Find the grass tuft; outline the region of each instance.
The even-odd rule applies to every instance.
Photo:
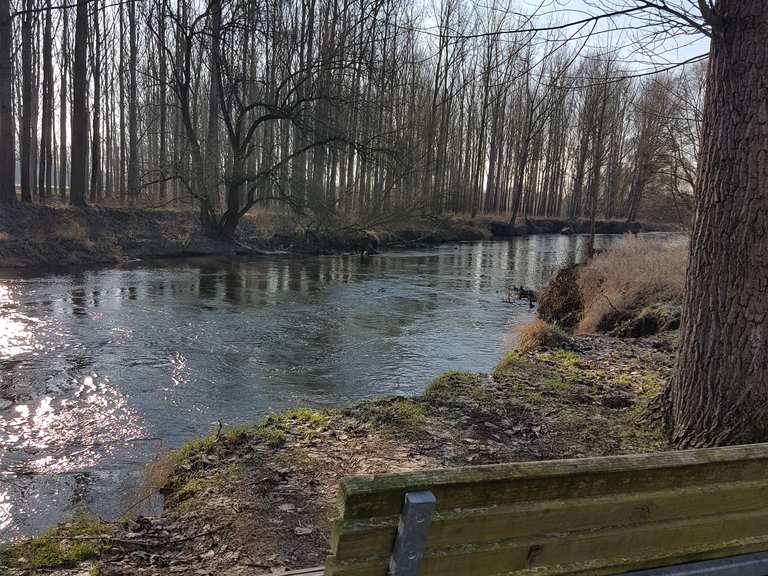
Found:
[[[424,393],[424,399],[431,400],[449,399],[459,392],[474,387],[477,383],[477,375],[458,371],[448,371],[435,378],[427,387]]]
[[[536,319],[524,326],[520,331],[520,340],[517,346],[517,350],[522,353],[526,353],[541,349],[546,349],[556,347],[561,347],[568,339],[565,333],[558,327],[540,319]]]

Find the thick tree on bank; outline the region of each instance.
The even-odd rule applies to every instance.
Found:
[[[699,3],[712,30],[708,80],[698,177],[695,192],[695,217],[692,229],[679,358],[670,390],[671,404],[670,423],[673,442],[680,447],[708,446],[767,441],[768,437],[768,0],[718,0],[712,10],[704,0]]]

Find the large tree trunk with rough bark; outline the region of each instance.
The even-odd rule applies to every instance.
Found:
[[[692,231],[679,360],[671,388],[671,432],[674,443],[679,447],[720,445],[768,441],[768,48],[768,0],[720,0],[715,7],[699,174],[695,192],[695,218]]]

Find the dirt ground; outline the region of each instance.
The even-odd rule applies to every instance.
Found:
[[[331,521],[335,514],[337,483],[342,476],[453,466],[653,451],[665,448],[658,424],[648,419],[648,402],[656,396],[673,368],[675,332],[641,339],[621,339],[604,336],[567,337],[555,348],[508,354],[491,374],[445,373],[430,384],[424,394],[412,399],[397,397],[361,403],[349,408],[319,412],[302,409],[268,417],[256,425],[223,430],[187,445],[158,462],[148,475],[148,483],[164,484],[166,506],[162,517],[133,519],[92,529],[101,545],[97,558],[62,571],[37,570],[59,576],[128,575],[210,575],[234,576],[269,574],[322,564],[328,548]],[[36,573],[29,567],[36,552],[31,548],[9,573],[15,576]],[[65,531],[56,537],[67,543]]]

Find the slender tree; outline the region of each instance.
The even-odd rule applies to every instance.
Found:
[[[42,105],[41,133],[38,160],[38,194],[39,200],[42,204],[47,200],[49,192],[51,176],[53,169],[53,135],[54,91],[52,55],[52,11],[51,0],[46,0],[46,7],[44,17],[43,50],[42,59],[43,73],[42,90],[43,94]]]
[[[67,145],[69,96],[68,87],[69,59],[69,8],[61,8],[61,60],[59,110],[59,162],[58,169],[59,173],[58,180],[60,201],[65,202],[67,195],[67,180],[68,150]]]
[[[85,206],[88,188],[88,111],[87,107],[88,89],[87,65],[88,23],[88,0],[78,0],[76,7],[74,56],[72,80],[73,97],[72,102],[72,122],[70,203],[75,206]]]
[[[12,58],[13,42],[12,36],[13,32],[10,8],[10,0],[0,0],[0,203],[11,204],[17,201],[15,185],[15,142],[13,110],[13,62]]]

